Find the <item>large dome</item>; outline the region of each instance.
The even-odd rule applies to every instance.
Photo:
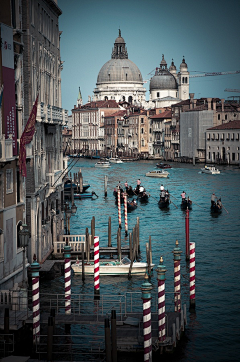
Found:
[[[135,83],[133,82],[141,83],[143,82],[141,73],[139,69],[131,60],[127,59],[112,59],[110,60],[104,64],[99,72],[97,80],[97,84],[103,83],[114,82]]]
[[[177,82],[175,78],[169,71],[165,70],[164,71],[158,72],[158,74],[153,76],[150,81],[150,91],[153,90],[159,90],[163,89],[176,90],[178,89],[178,86]]]

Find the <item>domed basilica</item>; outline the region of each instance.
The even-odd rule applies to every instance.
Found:
[[[96,86],[94,90],[94,100],[116,100],[116,102],[121,102],[126,101],[132,104],[138,104],[145,108],[166,107],[189,98],[189,74],[187,65],[183,57],[178,74],[173,60],[168,70],[163,54],[160,67],[156,69],[154,76],[150,80],[150,85],[149,89],[150,93],[149,101],[147,101],[145,96],[146,90],[143,86],[143,81],[141,73],[138,67],[129,59],[125,42],[121,35],[121,30],[119,30],[119,35],[115,41],[111,59],[103,65],[98,75]]]
[[[116,38],[112,52],[111,59],[103,65],[98,75],[96,86],[93,92],[96,100],[107,100],[113,99],[117,101],[117,102],[126,101],[130,103],[141,103],[145,101],[145,94],[146,90],[143,86],[143,81],[141,73],[139,69],[128,57],[128,55],[125,41],[121,36],[121,32],[119,29],[119,36]]]

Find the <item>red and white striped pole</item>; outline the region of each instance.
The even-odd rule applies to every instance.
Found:
[[[156,270],[157,271],[158,289],[158,338],[159,342],[164,342],[166,339],[166,329],[165,325],[166,321],[165,312],[165,281],[166,279],[165,274],[167,270],[165,266],[163,264],[163,260],[162,255],[160,259],[160,263],[158,266]]]
[[[68,243],[67,241],[64,247],[64,268],[65,288],[65,314],[71,314],[71,246],[68,245]]]
[[[127,195],[128,194],[124,193],[124,207],[125,223],[125,237],[129,236],[128,235],[128,225],[127,210]]]
[[[121,198],[120,200],[121,196],[120,193],[121,192],[119,188],[118,187],[117,193],[118,191],[118,216],[119,226],[121,229]]]
[[[190,260],[189,259],[189,212],[188,207],[186,211],[185,222],[185,226],[186,242],[186,261]]]
[[[191,309],[194,310],[195,308],[195,243],[191,242],[190,245],[190,311]]]
[[[100,291],[99,271],[99,238],[98,236],[94,236],[94,295],[97,296],[99,295]]]
[[[152,343],[151,322],[151,294],[152,286],[148,281],[148,277],[146,273],[145,277],[145,281],[142,285],[141,290],[142,290],[143,310],[143,325],[144,347],[144,362],[152,362]]]
[[[34,260],[32,264],[31,263],[32,283],[32,289],[33,309],[33,343],[37,345],[40,341],[40,308],[39,287],[39,271],[40,267],[36,260],[36,256],[34,253]]]
[[[178,240],[176,240],[176,245],[173,251],[174,257],[174,291],[175,307],[175,311],[180,312],[181,310],[181,281],[180,268],[181,254],[182,252],[178,245]]]

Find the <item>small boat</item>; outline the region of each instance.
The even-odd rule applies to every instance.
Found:
[[[134,189],[134,193],[137,197],[140,202],[147,202],[149,198],[149,196],[151,195],[147,194],[146,190],[143,186],[139,186]]]
[[[160,209],[164,209],[169,207],[170,201],[170,197],[168,196],[164,196],[166,197],[160,197],[159,202],[158,200],[158,205]]]
[[[222,204],[219,205],[217,202],[215,202],[211,204],[211,213],[216,214],[220,214],[222,211]]]
[[[138,205],[137,204],[136,200],[131,200],[133,201],[128,201],[127,204],[127,211],[132,211],[136,209]]]
[[[149,177],[166,178],[169,176],[169,172],[160,170],[152,170],[154,171],[150,171],[146,173],[146,176]]]
[[[117,261],[113,260],[109,261],[101,261],[100,259],[99,266],[99,272],[100,276],[106,275],[109,276],[128,275],[131,263],[130,259],[124,257],[121,261]],[[147,272],[148,268],[148,264],[143,262],[133,262],[131,272],[131,274],[138,275],[143,275]],[[84,261],[84,271],[86,275],[94,275],[94,261]],[[82,262],[78,260],[71,265],[73,271],[77,274],[82,274]],[[151,264],[151,268],[152,270],[155,264]]]
[[[214,167],[216,166],[208,166],[206,164],[204,168],[201,168],[202,173],[213,174],[220,174],[220,171],[219,170]]]
[[[99,167],[106,168],[112,167],[111,166],[109,161],[98,161],[95,165],[95,167]]]
[[[110,163],[122,164],[124,162],[122,160],[116,157],[117,158],[109,158]]]
[[[192,201],[189,199],[182,199],[181,205],[181,209],[184,210],[186,210],[188,208],[190,211],[192,208]]]
[[[66,193],[71,192],[71,180],[67,180],[64,185],[64,192]],[[80,188],[79,184],[72,183],[72,187],[74,191],[75,192],[77,193],[78,192]],[[83,193],[87,191],[86,190],[90,187],[90,184],[87,183],[83,183],[83,191],[82,191]]]
[[[95,195],[98,199],[98,197],[94,191],[90,192],[92,193],[74,193],[74,199],[78,199],[79,200],[87,198],[91,198],[92,198],[92,200]]]
[[[156,167],[163,169],[172,168],[172,166],[168,164],[163,163],[160,163],[156,164]]]

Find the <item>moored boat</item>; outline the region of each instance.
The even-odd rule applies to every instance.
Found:
[[[150,171],[146,173],[146,176],[149,177],[166,178],[169,176],[169,172],[160,170],[152,170],[154,171]]]
[[[95,195],[98,199],[98,197],[94,191],[90,192],[92,193],[74,193],[74,199],[79,199],[79,200],[87,198],[91,198],[93,199]]]
[[[206,164],[204,168],[201,168],[202,173],[213,174],[220,174],[220,171],[219,170],[214,167],[216,166],[208,166]]]
[[[130,259],[124,257],[121,261],[117,261],[113,260],[109,261],[101,261],[100,259],[99,266],[99,272],[100,276],[106,275],[109,276],[128,275],[131,263]],[[131,272],[131,274],[138,275],[143,275],[147,272],[148,268],[148,264],[144,262],[133,262]],[[94,261],[88,261],[90,262],[84,261],[84,271],[86,275],[94,275]],[[77,274],[82,274],[82,262],[78,260],[71,265],[73,271]],[[152,270],[155,264],[151,264],[151,268]]]
[[[67,193],[71,192],[71,180],[67,180],[64,185],[64,192]],[[72,187],[74,192],[78,193],[80,189],[80,185],[78,184],[72,183]],[[91,185],[87,183],[83,183],[83,188],[82,192],[84,193],[90,186]]]

